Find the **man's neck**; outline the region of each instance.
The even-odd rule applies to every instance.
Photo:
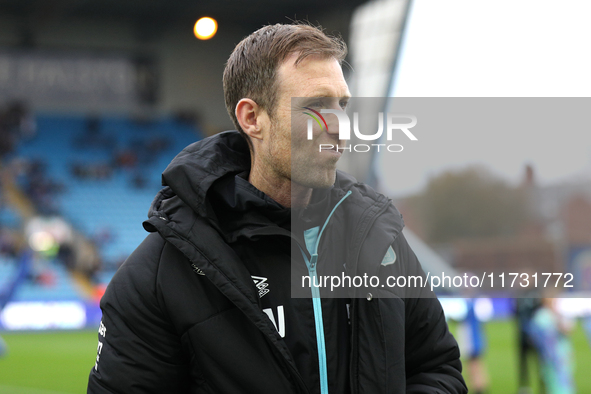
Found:
[[[250,172],[248,181],[259,190],[283,206],[289,208],[302,208],[309,204],[313,189],[294,183],[290,179],[275,177],[270,174],[261,172],[255,165]]]

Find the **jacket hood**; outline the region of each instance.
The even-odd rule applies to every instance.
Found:
[[[162,183],[165,187],[160,191],[153,202],[148,216],[167,217],[179,208],[179,198],[194,214],[207,220],[228,242],[232,242],[241,235],[247,235],[250,230],[259,230],[265,227],[281,228],[289,230],[290,224],[290,209],[283,207],[247,181],[250,168],[250,151],[247,143],[238,131],[227,131],[191,144],[177,155],[162,174]],[[175,221],[183,221],[188,218],[177,215]]]
[[[162,174],[162,185],[168,187],[195,212],[201,216],[207,216],[208,208],[205,203],[208,192],[214,183],[225,176],[238,174],[250,170],[250,155],[248,145],[238,131],[227,131],[196,142],[186,147],[175,157]]]

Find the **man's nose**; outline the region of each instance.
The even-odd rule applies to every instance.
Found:
[[[325,116],[325,117],[327,124],[327,133],[332,134],[338,134],[339,132],[339,123],[338,119],[335,115],[331,114],[332,115]]]
[[[339,128],[341,123],[338,119],[347,115],[345,113],[338,103],[330,106],[328,109],[336,111],[340,111],[338,115],[334,113],[324,115],[327,123],[328,128],[327,132],[330,134],[339,134]]]

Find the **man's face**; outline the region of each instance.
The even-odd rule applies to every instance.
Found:
[[[339,141],[337,117],[333,115],[325,115],[328,129],[313,122],[313,139],[307,140],[307,121],[312,118],[304,112],[312,112],[307,107],[319,112],[321,108],[343,109],[350,94],[338,61],[334,59],[324,59],[312,56],[305,59],[296,66],[294,64],[298,54],[292,54],[278,67],[278,97],[274,115],[271,119],[269,138],[264,160],[271,171],[300,185],[310,188],[325,188],[334,185],[336,173],[336,164],[342,153],[336,150],[319,149],[320,144],[328,144],[344,148],[346,141]]]

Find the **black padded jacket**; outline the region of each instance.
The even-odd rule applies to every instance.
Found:
[[[261,311],[257,289],[240,258],[228,244],[242,241],[267,258],[274,259],[277,248],[263,248],[270,237],[289,236],[289,232],[273,223],[285,219],[269,205],[244,208],[244,214],[230,222],[213,209],[208,192],[218,179],[249,170],[250,156],[245,142],[236,131],[222,133],[190,145],[177,156],[162,175],[164,187],[154,201],[143,227],[151,233],[123,264],[110,283],[101,301],[102,316],[96,365],[91,370],[87,393],[310,393],[285,344],[267,315]],[[458,346],[448,329],[441,306],[428,287],[415,289],[410,299],[401,289],[381,288],[354,288],[350,294],[351,349],[349,370],[351,393],[467,393],[462,377]],[[402,235],[403,221],[389,199],[339,171],[334,187],[328,193],[329,204],[343,200],[324,230],[318,252],[318,267],[327,259],[339,259],[350,275],[384,275],[424,275],[419,263]],[[382,259],[390,246],[396,252],[396,263],[384,266]]]

